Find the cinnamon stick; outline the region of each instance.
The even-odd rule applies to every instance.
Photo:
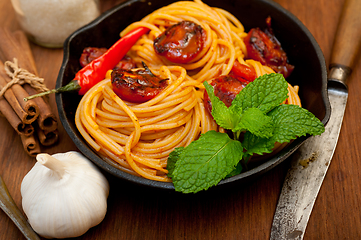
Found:
[[[8,121],[10,124],[18,134],[22,134],[26,136],[28,136],[34,133],[34,127],[30,124],[24,124],[14,111],[13,109],[4,97],[0,97],[0,111]]]
[[[19,66],[23,65],[28,67],[28,71],[38,76],[35,62],[33,56],[28,39],[27,40],[26,34],[21,30],[19,30],[7,35],[9,35],[9,38],[12,38],[12,40],[17,42],[17,46],[20,46],[21,51],[23,56],[19,61]],[[55,116],[52,112],[49,104],[46,97],[41,97],[33,99],[39,108],[39,116],[37,120],[39,127],[43,130],[47,132],[51,132],[56,130],[58,126],[57,125],[57,120]],[[24,84],[23,87],[29,95],[34,95],[40,92],[37,91],[28,84]]]
[[[56,130],[48,132],[41,130],[43,129],[37,128],[37,135],[41,144],[41,145],[46,146],[50,146],[56,143],[58,140],[59,135],[58,130]]]
[[[33,115],[29,115],[22,107],[12,89],[12,87],[5,92],[4,96],[8,103],[9,103],[23,123],[28,124],[30,124],[35,121],[37,116]],[[1,88],[5,86],[7,84],[6,80],[7,76],[4,70],[4,66],[2,62],[0,60],[0,84]]]
[[[37,105],[34,100],[30,101],[30,100],[25,102],[23,99],[26,97],[30,96],[21,85],[17,84],[14,84],[11,88],[17,100],[20,105],[28,115],[28,120],[31,122],[35,121],[37,118],[39,114],[39,109]],[[7,83],[10,82],[11,79],[10,78],[6,78]],[[6,71],[1,67],[0,67],[0,71]],[[2,85],[3,88],[6,85]]]
[[[28,39],[24,31],[20,30],[17,30],[12,33],[13,36],[16,40],[18,45],[22,51],[26,56],[26,60],[29,64],[29,69],[26,69],[30,72],[38,76],[38,74],[35,62],[31,49]],[[24,65],[23,61],[21,59],[19,63],[20,65]]]
[[[17,40],[8,29],[2,28],[0,28],[0,37],[1,35],[0,42],[0,49],[4,58],[6,58],[2,60],[8,60],[12,61],[15,57],[16,58],[18,59],[19,65],[20,67],[25,69],[34,74],[37,73],[33,71],[33,67],[31,63],[27,59],[28,56],[24,54],[23,49],[20,48],[17,44]]]
[[[39,108],[39,115],[37,119],[37,122],[40,128],[44,131],[45,131],[49,132],[54,131],[58,128],[56,116],[51,112],[50,106],[46,101],[46,100],[41,97],[33,99]],[[39,93],[29,85],[27,83],[25,86],[24,84],[24,88],[28,93],[29,95],[33,95]]]
[[[57,129],[57,121],[55,116],[52,112],[48,102],[46,98],[40,98],[27,101],[28,102],[23,101],[24,97],[38,93],[35,89],[28,84],[24,84],[23,86],[16,84],[5,92],[4,97],[8,100],[7,96],[11,99],[13,103],[11,106],[16,113],[15,109],[22,114],[20,118],[24,123],[32,115],[27,112],[27,117],[23,117],[26,104],[30,101],[37,107],[37,115],[34,115],[38,122],[32,124],[36,129],[36,133],[26,136],[23,134],[20,135],[24,150],[31,156],[36,156],[40,151],[40,143],[45,146],[49,146],[57,142],[59,135]],[[37,76],[37,70],[30,46],[26,36],[24,32],[20,30],[13,33],[6,29],[0,27],[0,57],[3,57],[3,61],[17,59],[19,67],[25,69],[29,72]],[[4,65],[0,60],[0,85],[4,86],[10,79],[4,71]],[[21,109],[19,105],[21,106],[23,111],[20,111]],[[22,103],[18,103],[21,99]]]
[[[21,139],[24,149],[28,155],[34,157],[41,152],[40,146],[38,141],[34,135],[35,134],[33,134],[29,136],[21,135],[20,134]]]
[[[17,39],[14,37],[10,31],[4,28],[0,28],[0,51],[2,52],[2,56],[6,59],[3,60],[11,60],[11,62],[14,58],[18,58],[19,66],[25,69],[33,68],[31,63],[27,60],[26,62],[27,56],[22,50],[16,43]],[[26,112],[31,116],[37,117],[39,113],[39,110],[36,106],[35,101],[27,102],[22,100],[29,95],[22,87],[21,85],[16,84],[11,87],[12,91],[13,89],[14,94],[17,98],[19,103]],[[5,79],[7,82],[11,81],[10,77]],[[0,70],[5,72],[3,66]]]

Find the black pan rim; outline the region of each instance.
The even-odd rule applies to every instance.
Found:
[[[64,105],[60,94],[56,94],[55,98],[58,110],[60,120],[65,130],[80,151],[100,168],[109,173],[117,177],[130,182],[141,185],[168,190],[174,190],[173,184],[168,182],[158,182],[129,174],[113,167],[107,163],[91,150],[89,146],[85,144],[80,140],[71,127],[64,111]],[[310,32],[299,19],[279,4],[269,0],[256,0],[269,5],[277,9],[287,16],[291,20],[297,24],[307,36],[316,52],[321,67],[322,75],[322,88],[321,92],[323,102],[325,106],[325,115],[321,122],[326,125],[329,119],[331,111],[330,104],[328,100],[327,89],[327,71],[324,56],[318,44]],[[294,141],[285,149],[267,161],[257,167],[233,177],[222,180],[218,185],[225,185],[225,184],[237,181],[251,179],[275,167],[290,156],[309,136],[299,138]],[[63,48],[64,50],[63,57],[63,61],[59,71],[58,77],[56,83],[56,89],[64,85],[63,79],[66,66],[67,66],[70,54],[69,47],[72,40],[80,33],[90,30],[112,14],[133,3],[140,1],[141,0],[130,0],[112,8],[90,23],[76,31],[65,40]]]

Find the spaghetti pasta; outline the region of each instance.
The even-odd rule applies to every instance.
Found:
[[[235,61],[253,68],[258,76],[273,72],[272,69],[254,60],[245,60],[247,52],[243,39],[247,34],[242,25],[234,16],[224,10],[207,6],[199,0],[177,2],[159,9],[139,21],[130,25],[121,32],[121,36],[142,25],[150,29],[149,33],[141,37],[128,53],[140,68],[143,62],[149,67],[154,74],[162,79],[168,79],[169,85],[156,97],[144,103],[131,103],[123,100],[116,95],[112,89],[109,72],[104,80],[93,87],[84,95],[78,107],[75,118],[76,126],[83,137],[94,150],[99,152],[107,162],[112,161],[112,165],[126,172],[156,181],[169,181],[166,168],[168,155],[177,147],[186,146],[198,138],[200,134],[212,130],[224,132],[215,122],[212,117],[205,109],[203,101],[204,88],[202,83],[220,75],[225,75],[229,74]],[[156,54],[153,47],[154,39],[171,25],[184,20],[192,21],[201,26],[206,32],[207,37],[201,52],[193,61],[185,64],[175,64]],[[289,85],[289,97],[285,103],[300,105],[300,101],[297,93],[298,89]]]

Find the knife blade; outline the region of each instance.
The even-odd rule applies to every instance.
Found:
[[[337,143],[347,102],[348,94],[346,81],[350,74],[361,47],[361,18],[358,16],[361,11],[361,1],[357,0],[346,0],[342,12],[339,22],[333,47],[330,68],[328,75],[328,84],[327,89],[331,107],[331,116],[325,128],[325,132],[319,136],[310,137],[291,157],[291,166],[286,175],[274,216],[271,231],[270,240],[296,239],[301,240],[304,236],[308,221],[321,186],[331,162]]]

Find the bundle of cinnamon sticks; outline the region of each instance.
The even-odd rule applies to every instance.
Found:
[[[8,84],[13,81],[16,69],[24,69],[32,75],[38,76],[36,66],[28,40],[24,32],[20,30],[12,32],[7,29],[0,28],[0,89],[2,93],[0,97],[0,113],[6,118],[10,124],[19,135],[25,150],[30,156],[36,156],[41,150],[40,145],[46,146],[50,146],[54,144],[58,141],[58,127],[57,120],[50,107],[47,97],[39,97],[25,102],[24,98],[39,92],[29,83],[18,83],[11,85]],[[10,62],[12,67],[8,66]]]

